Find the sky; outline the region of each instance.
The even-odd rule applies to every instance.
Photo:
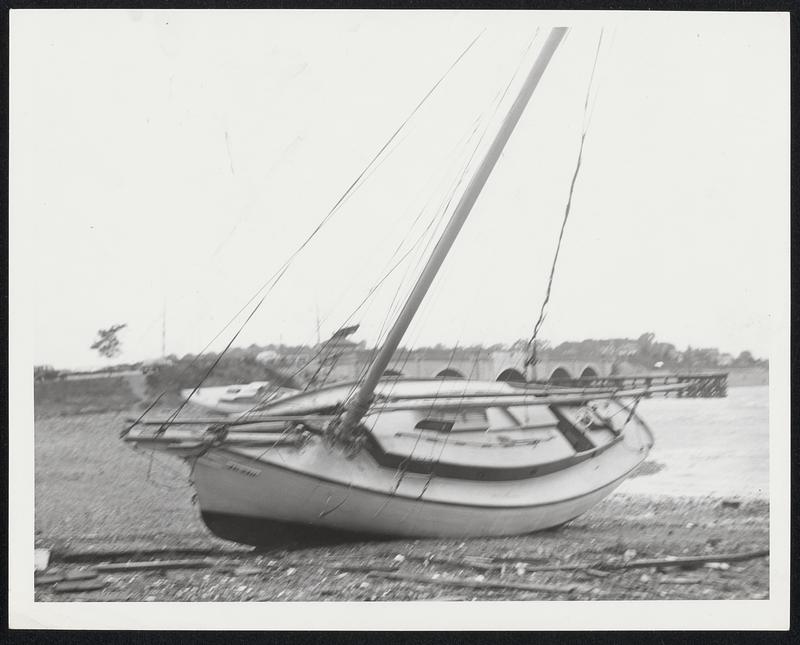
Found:
[[[164,321],[167,353],[181,355],[225,346],[253,308],[251,299],[309,235],[412,110],[477,35],[477,41],[418,110],[360,185],[294,259],[233,344],[313,343],[345,324],[361,323],[356,339],[376,343],[418,273],[452,193],[457,197],[500,123],[551,26],[570,26],[404,341],[405,345],[507,343],[530,335],[541,305],[584,125],[588,122],[584,154],[541,337],[554,341],[637,336],[646,331],[675,344],[769,357],[783,295],[772,287],[789,274],[789,106],[788,19],[782,14],[679,14],[506,12],[138,11],[14,11],[11,16],[10,243],[11,315],[28,316],[35,363],[67,368],[105,364],[90,348],[98,329],[124,322],[122,362],[160,356]]]

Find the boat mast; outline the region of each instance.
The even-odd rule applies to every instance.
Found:
[[[390,330],[382,347],[371,365],[359,390],[347,405],[335,434],[345,437],[361,420],[372,402],[374,390],[383,374],[439,269],[476,201],[556,49],[566,33],[567,28],[554,28],[546,40],[517,97],[480,165],[457,205],[442,235],[427,262],[396,321]]]

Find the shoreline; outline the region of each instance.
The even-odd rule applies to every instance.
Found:
[[[36,601],[332,601],[499,600],[763,599],[769,596],[769,566],[767,557],[728,563],[715,561],[715,555],[754,552],[768,548],[768,502],[743,502],[735,508],[716,500],[672,499],[651,500],[640,496],[610,496],[586,514],[557,529],[523,536],[496,538],[392,540],[261,551],[199,535],[141,534],[134,540],[110,542],[101,535],[75,539],[53,552],[49,574],[67,573],[90,575],[98,564],[185,559],[206,564],[200,567],[95,574],[102,588],[93,592],[56,593],[53,586],[36,586]],[[654,559],[693,558],[706,556],[713,564],[689,570],[680,567],[656,566],[617,570],[627,562]]]
[[[696,599],[765,598],[770,590],[768,558],[693,571],[640,569],[596,575],[584,572],[592,563],[619,562],[626,557],[651,558],[736,553],[769,547],[769,500],[736,496],[667,496],[617,491],[584,514],[560,528],[523,536],[500,538],[393,540],[260,552],[215,538],[204,528],[187,483],[188,469],[178,462],[137,452],[119,442],[118,435],[125,413],[97,413],[35,419],[36,495],[35,546],[52,550],[48,573],[85,572],[102,561],[183,558],[175,551],[206,552],[213,562],[205,568],[103,574],[96,577],[102,589],[56,593],[54,585],[36,585],[35,597],[37,601],[320,600],[414,600],[456,597],[465,600],[538,599]],[[574,570],[543,572],[525,571],[507,558],[525,558],[571,566]],[[470,581],[476,588],[434,582],[432,576]],[[461,560],[453,565],[434,561],[443,554]],[[534,592],[527,588],[538,585],[563,591]],[[502,563],[482,571],[471,563]],[[383,576],[393,571],[405,579]]]

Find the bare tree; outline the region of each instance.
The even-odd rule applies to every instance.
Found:
[[[107,329],[100,329],[98,332],[98,339],[91,345],[91,349],[97,350],[100,355],[107,358],[112,358],[118,356],[121,352],[121,343],[118,337],[118,332],[127,326],[127,324],[116,324]]]

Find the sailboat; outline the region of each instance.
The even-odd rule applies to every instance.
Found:
[[[624,391],[552,393],[527,383],[426,379],[383,378],[389,363],[567,29],[553,28],[549,34],[496,135],[467,186],[408,297],[362,379],[297,392],[267,400],[235,417],[138,419],[123,431],[124,440],[142,448],[164,451],[189,461],[201,515],[209,529],[221,538],[262,546],[293,539],[316,541],[349,536],[465,537],[518,535],[558,526],[580,515],[607,496],[643,462],[654,443],[653,434],[635,410],[639,397],[674,385]]]

